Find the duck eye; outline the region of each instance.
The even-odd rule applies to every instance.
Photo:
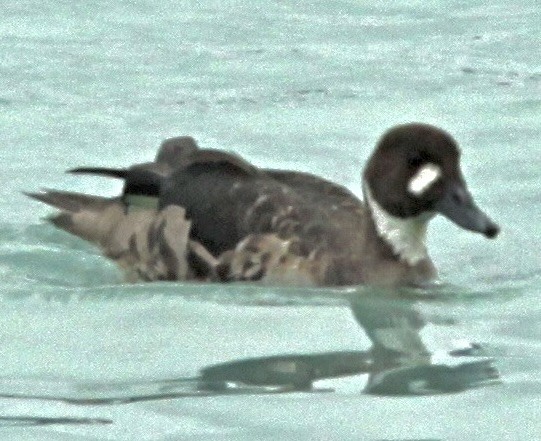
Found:
[[[416,151],[416,152],[411,153],[408,157],[407,161],[410,168],[417,168],[421,166],[422,164],[426,162],[426,159],[424,155],[420,152]]]

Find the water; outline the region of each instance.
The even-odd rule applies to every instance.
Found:
[[[1,338],[0,357],[0,438],[13,440],[334,439],[400,440],[531,440],[541,438],[541,338],[539,292],[541,276],[539,204],[541,111],[540,8],[523,2],[431,2],[283,1],[263,4],[231,1],[210,2],[65,2],[50,0],[4,4],[0,21],[0,128],[2,135],[0,207]],[[359,174],[379,135],[390,126],[411,120],[437,124],[452,133],[462,146],[464,172],[479,205],[502,224],[502,234],[494,243],[461,230],[440,218],[430,228],[430,250],[445,286],[422,297],[386,301],[359,289],[317,290],[178,284],[124,285],[119,271],[89,246],[39,221],[51,211],[20,194],[46,187],[112,195],[119,191],[119,184],[104,179],[66,175],[64,170],[80,165],[123,166],[152,158],[162,138],[190,133],[204,146],[234,150],[259,165],[309,171],[337,181],[360,193]],[[371,322],[375,329],[390,320],[416,357],[418,313],[427,324],[419,334],[437,362],[454,364],[455,368],[427,373],[414,366],[386,378],[379,395],[367,394],[368,375],[359,373],[370,342],[360,323]],[[440,388],[423,396],[393,396],[407,379]],[[454,343],[466,340],[483,345],[467,357],[448,357]],[[333,379],[326,370],[354,369],[359,372]],[[302,390],[314,369],[321,371],[311,391]],[[499,369],[501,382],[489,382],[491,368]]]

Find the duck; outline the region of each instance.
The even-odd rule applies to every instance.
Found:
[[[440,127],[422,123],[408,123],[392,127],[381,136],[362,173],[361,186],[362,200],[343,186],[310,173],[257,167],[237,154],[216,149],[204,149],[190,136],[171,138],[163,142],[154,160],[125,168],[81,167],[70,169],[69,173],[98,175],[124,180],[121,195],[109,197],[47,189],[25,195],[58,209],[48,219],[53,225],[97,246],[104,256],[116,262],[125,272],[127,281],[175,280],[224,283],[245,282],[270,285],[325,286],[369,285],[389,287],[406,286],[423,286],[437,280],[437,271],[427,251],[426,240],[428,223],[437,215],[442,215],[463,229],[494,239],[499,234],[500,227],[477,206],[467,186],[460,167],[460,150],[454,138]]]

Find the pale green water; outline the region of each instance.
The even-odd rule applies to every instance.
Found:
[[[541,310],[538,299],[541,280],[541,191],[541,81],[539,7],[519,2],[403,2],[390,8],[386,2],[274,2],[262,5],[243,2],[121,2],[67,3],[53,1],[4,4],[0,27],[0,130],[3,135],[0,200],[0,337],[0,395],[23,395],[27,398],[0,398],[0,439],[121,439],[125,440],[222,439],[421,439],[532,440],[541,437]],[[340,182],[359,194],[359,172],[379,136],[388,126],[407,121],[423,121],[441,126],[453,134],[462,147],[464,173],[479,204],[503,226],[497,241],[486,241],[440,219],[432,223],[429,248],[445,283],[435,299],[399,303],[401,309],[418,308],[429,323],[420,334],[431,351],[449,350],[454,339],[480,342],[501,374],[502,384],[466,390],[455,394],[402,398],[362,394],[367,376],[318,382],[315,387],[336,389],[328,393],[293,392],[277,395],[266,389],[250,389],[249,394],[213,393],[211,397],[192,397],[201,391],[193,381],[203,367],[253,357],[298,356],[343,351],[365,352],[371,344],[351,311],[349,299],[357,293],[346,290],[293,290],[177,284],[123,285],[121,274],[89,246],[39,221],[49,210],[19,194],[47,187],[114,195],[120,187],[105,179],[73,177],[62,172],[77,165],[124,166],[152,158],[162,138],[183,134],[194,135],[203,146],[234,150],[259,165],[310,171]],[[135,402],[76,403],[42,398],[135,398],[157,393],[165,397]],[[397,304],[355,304],[373,320]]]

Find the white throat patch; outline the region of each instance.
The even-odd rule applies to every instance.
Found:
[[[405,218],[395,217],[384,210],[376,201],[373,197],[366,181],[363,185],[363,189],[365,200],[370,210],[372,218],[375,224],[378,235],[389,245],[400,260],[404,261],[413,266],[428,257],[426,246],[426,234],[428,221],[433,217],[433,213],[425,213],[415,217]]]
[[[432,163],[428,163],[419,168],[419,169],[415,175],[411,179],[408,184],[408,192],[415,196],[420,196],[424,194],[441,176],[442,172],[441,168],[437,165]]]

